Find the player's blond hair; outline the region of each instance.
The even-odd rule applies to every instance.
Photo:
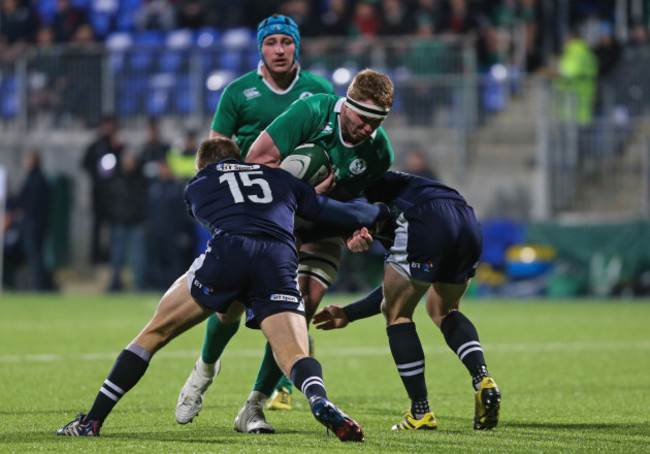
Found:
[[[366,101],[371,100],[378,106],[387,109],[392,107],[394,99],[394,85],[387,75],[369,69],[365,69],[356,74],[347,91],[347,97],[357,101]]]
[[[198,148],[195,160],[195,171],[199,171],[209,164],[220,161],[224,159],[231,158],[240,160],[241,156],[240,151],[235,142],[228,138],[218,137],[202,140]]]

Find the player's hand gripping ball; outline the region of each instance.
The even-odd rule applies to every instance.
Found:
[[[307,143],[298,146],[280,163],[280,167],[300,179],[309,183],[313,186],[317,185],[328,177],[331,173],[332,169],[328,154],[323,148],[315,144]]]

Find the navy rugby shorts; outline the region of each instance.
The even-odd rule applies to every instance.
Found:
[[[436,282],[462,284],[475,275],[482,248],[482,238],[481,227],[471,207],[461,200],[451,199],[435,199],[413,206],[398,216],[394,242],[387,260],[401,273],[415,280],[431,283]]]
[[[188,284],[193,298],[204,306],[216,312],[224,313],[234,300],[242,302],[247,308],[247,327],[258,328],[263,319],[273,314],[289,311],[304,314],[304,303],[297,285],[297,254],[295,248],[283,242],[263,237],[259,237],[219,234],[210,240],[205,252],[196,259],[188,271]]]

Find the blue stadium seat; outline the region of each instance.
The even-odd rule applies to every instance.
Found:
[[[162,31],[152,30],[145,30],[134,33],[134,44],[141,46],[161,46],[165,43],[166,35]]]
[[[93,11],[90,15],[90,21],[93,28],[96,36],[100,39],[104,39],[113,29],[113,21],[114,15],[110,12],[103,12]]]
[[[235,27],[237,28],[232,28],[225,31],[222,36],[221,43],[226,47],[232,49],[243,49],[255,43],[256,39],[251,30],[245,27]]]
[[[186,66],[188,54],[184,51],[166,50],[160,55],[159,64],[159,69],[164,72],[172,72],[177,73]]]
[[[218,44],[221,37],[221,33],[217,28],[204,27],[194,32],[193,39],[193,43],[196,47],[203,48],[208,48]]]
[[[144,94],[147,90],[147,79],[140,77],[126,77],[117,82],[117,99],[116,101],[118,114],[127,116],[139,114],[143,112],[142,103]]]
[[[241,71],[242,63],[243,51],[238,49],[223,49],[219,55],[219,69],[228,70],[239,72]]]
[[[150,77],[146,97],[145,109],[147,114],[153,116],[159,116],[167,113],[171,93],[176,86],[177,80],[175,75],[167,73],[159,73]]]
[[[154,58],[154,53],[149,49],[132,49],[132,51],[128,53],[129,67],[132,71],[141,73],[149,70],[153,66]]]
[[[188,29],[180,29],[169,32],[166,36],[165,43],[165,49],[160,58],[160,70],[164,72],[178,72],[186,68],[189,57],[188,49],[192,46],[193,36],[192,31]]]
[[[19,105],[18,80],[16,76],[3,76],[1,80],[0,89],[0,112],[3,118],[13,118],[17,116],[20,109]]]
[[[134,32],[136,28],[136,23],[135,14],[130,12],[126,12],[121,11],[116,15],[115,24],[115,28],[117,31]]]
[[[107,49],[111,52],[122,52],[128,50],[133,44],[134,39],[131,33],[123,31],[118,31],[108,35],[105,40],[105,45]]]
[[[191,90],[191,80],[189,74],[182,74],[177,79],[177,83],[174,92],[174,104],[175,112],[179,114],[185,115],[196,112],[196,100],[194,99],[194,95]]]
[[[56,10],[56,4],[57,0],[42,0],[38,2],[37,10],[41,18],[45,25],[51,25],[53,21]]]

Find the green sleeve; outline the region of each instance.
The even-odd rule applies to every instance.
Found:
[[[316,132],[314,125],[314,115],[313,111],[307,103],[302,100],[297,100],[283,113],[274,120],[265,130],[273,140],[283,158],[285,157],[297,146],[308,141],[312,134]]]
[[[232,137],[235,133],[237,126],[237,114],[238,110],[236,106],[236,102],[229,86],[224,89],[218,105],[213,119],[211,129],[214,131],[227,137]]]

